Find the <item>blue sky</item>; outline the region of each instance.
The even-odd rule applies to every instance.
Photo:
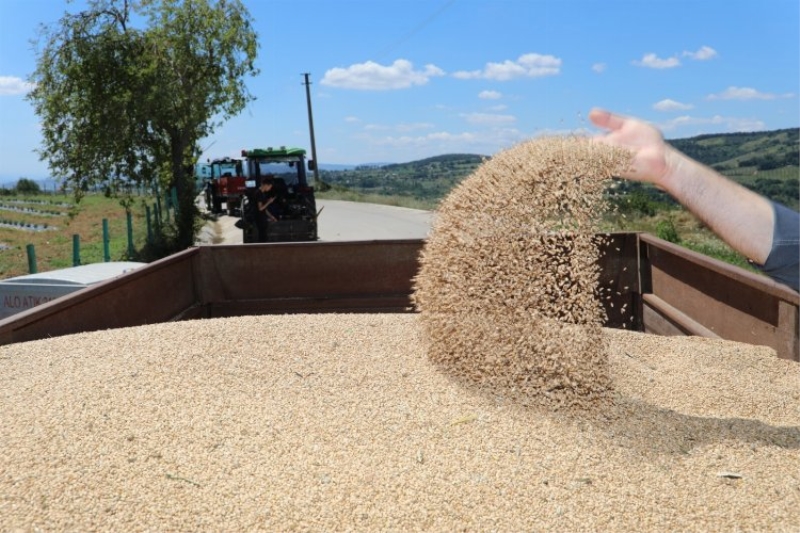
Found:
[[[669,139],[700,134],[799,127],[800,119],[800,3],[794,0],[244,0],[259,35],[259,76],[246,81],[257,101],[203,142],[206,157],[237,155],[241,149],[283,145],[310,148],[303,73],[309,71],[318,162],[348,164],[410,161],[447,153],[493,154],[522,140],[541,135],[593,131],[585,116],[595,106],[646,119],[658,125]],[[0,0],[0,179],[49,176],[46,165],[35,152],[41,141],[38,119],[24,98],[25,80],[35,67],[36,55],[30,43],[40,23],[55,23],[65,10],[77,11],[84,0]]]

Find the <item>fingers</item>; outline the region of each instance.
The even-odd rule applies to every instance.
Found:
[[[592,123],[599,127],[613,131],[621,129],[625,123],[626,119],[623,117],[602,109],[595,108],[590,111],[589,116]]]

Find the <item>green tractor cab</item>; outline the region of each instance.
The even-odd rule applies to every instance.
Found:
[[[241,204],[241,220],[236,223],[243,232],[243,243],[259,242],[256,212],[258,190],[263,178],[272,177],[277,209],[276,221],[267,222],[265,242],[312,241],[318,240],[316,203],[313,187],[309,185],[306,170],[314,170],[314,160],[306,160],[306,153],[304,149],[282,147],[278,149],[269,148],[265,149],[242,150],[243,163],[247,177]]]

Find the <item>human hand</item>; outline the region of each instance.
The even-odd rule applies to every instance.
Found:
[[[589,115],[591,122],[601,128],[608,130],[606,134],[596,137],[595,141],[630,150],[633,154],[631,165],[628,170],[622,173],[620,177],[652,183],[663,188],[664,183],[668,176],[674,155],[672,149],[665,142],[660,131],[652,125],[638,119],[621,116],[602,109],[592,109]]]

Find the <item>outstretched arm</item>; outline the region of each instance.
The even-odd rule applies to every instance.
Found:
[[[659,130],[643,121],[614,114],[604,110],[595,109],[590,112],[589,118],[595,125],[609,131],[596,141],[632,150],[633,158],[631,168],[620,177],[651,183],[666,191],[709,227],[716,234],[733,248],[758,264],[764,264],[771,251],[775,218],[772,204],[765,198],[727,178],[676,150],[665,142]]]

